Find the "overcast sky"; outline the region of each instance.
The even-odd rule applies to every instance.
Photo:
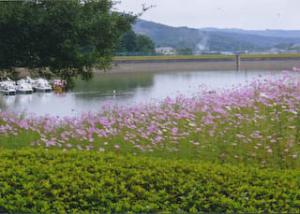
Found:
[[[259,29],[295,29],[300,30],[300,0],[121,0],[121,4],[117,6],[118,10],[125,11],[140,12],[142,8],[142,4],[151,5],[155,5],[155,7],[145,13],[141,18],[173,26],[187,26],[197,28],[209,27],[228,28]]]

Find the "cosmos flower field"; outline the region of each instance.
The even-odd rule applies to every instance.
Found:
[[[87,113],[77,117],[66,117],[62,118],[46,116],[40,117],[31,115],[0,112],[0,147],[11,149],[34,148],[41,148],[47,150],[58,149],[66,152],[72,150],[91,150],[101,153],[131,154],[138,156],[146,156],[173,159],[183,159],[219,163],[242,164],[260,167],[269,167],[281,169],[294,169],[300,167],[300,79],[284,71],[279,79],[267,79],[259,78],[246,85],[240,86],[230,89],[214,91],[203,90],[193,97],[179,96],[175,98],[167,98],[159,103],[145,104],[132,107],[116,107],[109,106],[101,113]]]

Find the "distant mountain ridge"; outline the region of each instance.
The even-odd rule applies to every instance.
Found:
[[[173,27],[149,21],[139,19],[133,27],[135,33],[144,34],[150,37],[155,43],[157,47],[166,46],[177,48],[189,48],[195,51],[265,51],[273,49],[292,50],[300,46],[300,30],[267,30],[263,31],[257,30],[228,29],[206,28],[199,29],[184,27]]]
[[[290,38],[300,38],[300,30],[246,30],[233,28],[229,29],[211,28],[202,28],[199,30],[210,31],[227,32],[245,34],[257,35],[262,36],[271,37]]]

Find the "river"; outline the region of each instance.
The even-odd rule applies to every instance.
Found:
[[[278,77],[281,72],[275,71],[243,71],[239,72],[233,71],[192,71],[172,72],[140,73],[114,73],[96,74],[93,79],[89,81],[77,80],[75,88],[70,92],[61,94],[49,93],[36,93],[27,95],[5,96],[0,96],[0,106],[1,110],[7,110],[17,112],[24,112],[33,113],[37,115],[66,116],[77,116],[84,112],[97,112],[101,111],[103,106],[108,104],[113,105],[138,105],[139,103],[156,102],[168,96],[174,97],[180,94],[191,96],[201,91],[200,86],[204,85],[212,90],[216,90],[230,87],[245,83],[261,76]]]

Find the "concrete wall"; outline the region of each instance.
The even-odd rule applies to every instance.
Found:
[[[236,65],[235,61],[230,61],[184,61],[180,62],[176,61],[147,62],[115,62],[110,72],[147,72],[170,71],[190,71],[203,70],[207,71],[212,70],[236,70]],[[240,70],[289,70],[293,67],[300,67],[300,59],[287,59],[283,60],[242,60],[240,66]]]

